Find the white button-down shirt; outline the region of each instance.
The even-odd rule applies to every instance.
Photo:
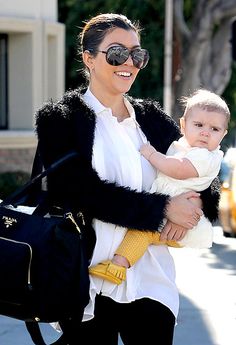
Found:
[[[111,109],[104,106],[98,100],[88,89],[84,96],[84,100],[89,107],[94,110],[97,115],[94,142],[92,163],[100,178],[123,186],[127,186],[138,191],[149,191],[156,176],[156,171],[145,158],[141,156],[139,150],[141,145],[147,141],[145,136],[140,127],[136,121],[134,109],[126,98],[125,103],[128,110],[130,117],[119,123],[116,117],[112,115]],[[175,270],[173,260],[170,254],[167,246],[162,246],[150,245],[141,259],[132,267],[127,270],[127,279],[120,286],[90,275],[90,301],[84,312],[84,321],[91,319],[94,315],[94,302],[96,294],[100,293],[111,298],[120,303],[125,303],[146,297],[159,301],[165,305],[177,316],[179,304],[178,292],[175,283]],[[96,233],[96,243],[91,262],[91,266],[108,259],[112,259],[115,251],[121,242],[127,230],[114,224],[101,222],[100,220],[94,219],[93,225]]]

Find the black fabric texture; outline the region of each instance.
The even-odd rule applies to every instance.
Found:
[[[86,238],[89,252],[91,255],[95,241],[94,234],[91,224],[92,219],[96,218],[104,222],[112,223],[121,226],[146,231],[157,231],[162,224],[169,196],[161,194],[152,194],[145,192],[140,192],[100,179],[97,173],[92,167],[92,155],[96,117],[94,111],[87,106],[81,97],[85,90],[81,88],[67,92],[59,102],[47,102],[37,113],[35,121],[36,125],[35,129],[39,140],[39,149],[45,168],[54,160],[71,150],[79,151],[79,158],[69,163],[69,167],[63,168],[48,178],[48,190],[54,204],[62,204],[64,199],[70,200],[75,211],[81,208],[86,219]],[[137,121],[150,142],[160,152],[165,153],[172,141],[180,137],[179,128],[170,116],[164,113],[158,102],[151,100],[134,99],[127,96],[135,110]],[[217,203],[219,196],[219,191],[215,188],[209,188],[207,192],[202,194],[204,215],[211,221],[215,220],[218,214]]]

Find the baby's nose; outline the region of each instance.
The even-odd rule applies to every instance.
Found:
[[[207,129],[201,131],[201,135],[208,137],[209,135],[209,130],[205,130]]]

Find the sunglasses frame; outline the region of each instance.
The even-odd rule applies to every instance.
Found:
[[[148,50],[141,48],[137,48],[129,50],[128,48],[122,46],[116,45],[117,46],[112,46],[107,49],[107,51],[99,50],[96,51],[99,52],[100,52],[106,55],[106,59],[107,63],[113,66],[119,66],[123,64],[128,60],[129,56],[131,56],[133,63],[134,66],[139,69],[142,69],[146,67],[148,63],[149,59],[149,54]],[[111,50],[113,49],[117,49],[118,53],[119,51],[123,51],[123,55],[126,52],[128,52],[128,55],[126,56],[124,61],[120,62],[115,61],[115,57],[113,60],[109,59],[109,52],[113,51]],[[139,61],[135,60],[135,53],[139,52],[143,53],[142,65],[139,68]],[[116,54],[114,55],[118,57],[118,55],[117,53],[113,53]],[[118,51],[117,47],[118,48],[120,49]],[[119,58],[121,58],[121,53],[120,56]]]

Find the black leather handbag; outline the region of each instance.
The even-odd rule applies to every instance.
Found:
[[[89,284],[88,267],[83,242],[83,218],[81,214],[75,215],[67,209],[61,216],[46,214],[45,201],[44,197],[44,208],[40,204],[33,208],[33,212],[26,213],[22,212],[22,208],[19,204],[32,189],[37,184],[46,176],[63,164],[75,157],[78,153],[72,152],[53,164],[46,170],[32,179],[26,184],[4,200],[0,205],[0,275],[1,279],[0,288],[0,314],[25,321],[28,330],[35,344],[40,345],[45,344],[41,335],[38,322],[54,322],[59,321],[64,335],[54,344],[72,344],[75,338],[71,328],[78,326],[83,314],[83,311],[89,300]]]

